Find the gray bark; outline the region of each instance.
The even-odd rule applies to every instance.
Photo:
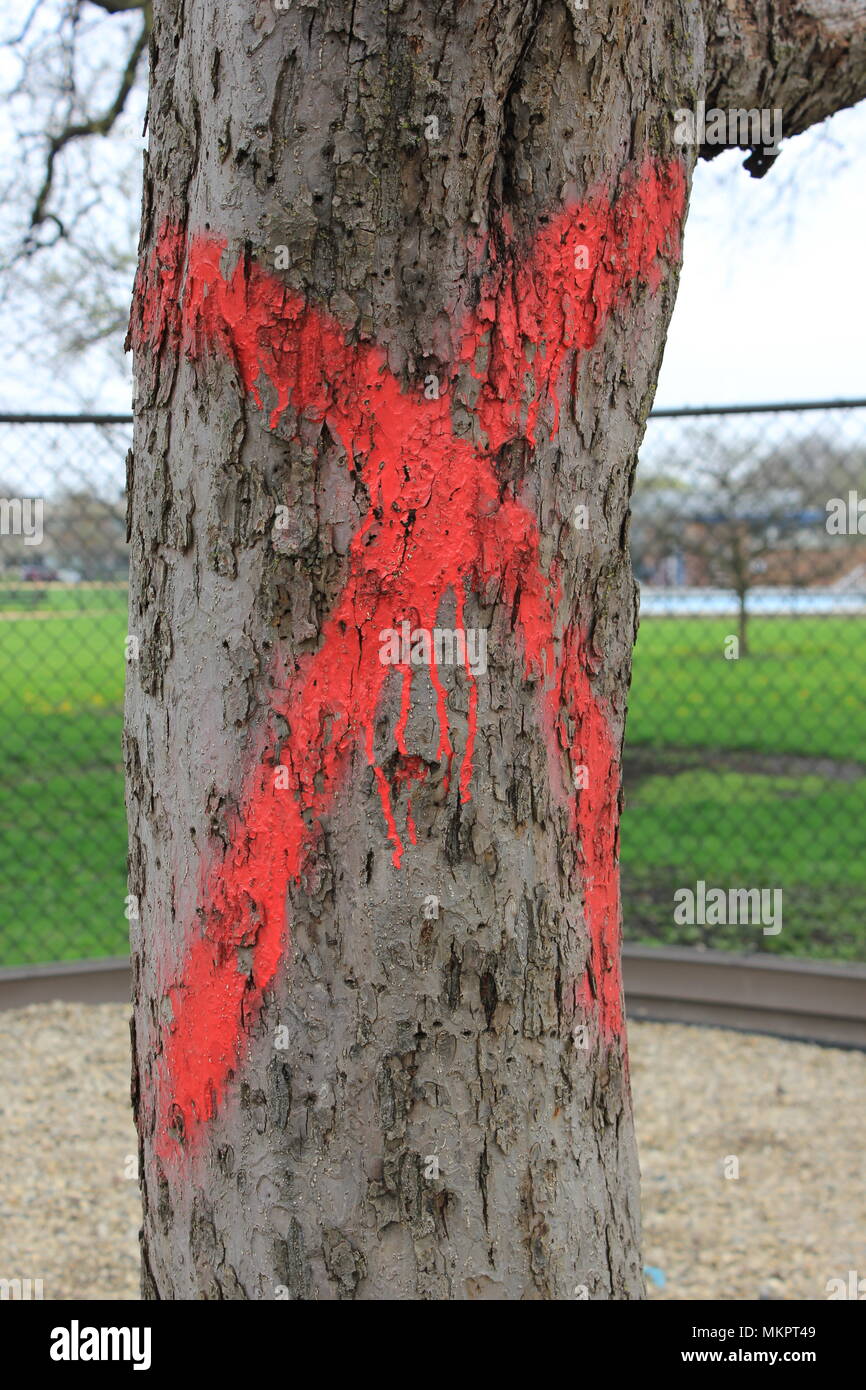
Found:
[[[135,1004],[133,1085],[141,1147],[144,1296],[161,1298],[634,1299],[642,1296],[637,1165],[624,1048],[592,1035],[589,1048],[575,1046],[567,991],[586,969],[589,949],[569,820],[553,793],[536,702],[501,602],[468,595],[465,623],[490,629],[490,670],[480,685],[472,800],[461,805],[456,776],[445,792],[432,687],[416,680],[405,741],[430,772],[411,797],[419,840],[395,870],[374,779],[362,746],[328,815],[313,865],[287,897],[293,950],[273,980],[196,1163],[168,1165],[158,1156],[153,1086],[171,1017],[165,981],[180,980],[200,905],[200,864],[224,852],[255,738],[266,720],[276,646],[286,667],[315,645],[347,574],[347,545],[368,505],[349,480],[341,449],[322,425],[287,415],[275,429],[242,390],[230,360],[143,349],[137,356],[137,417],[130,500],[132,567],[129,629],[143,644],[130,670],[126,736],[131,837],[130,890],[141,902],[133,933]],[[706,51],[719,32],[719,6],[594,0],[586,10],[555,0],[293,4],[285,14],[263,0],[156,0],[141,255],[146,264],[164,218],[226,238],[231,266],[242,254],[268,268],[279,245],[292,248],[286,284],[339,317],[348,335],[380,342],[401,382],[416,385],[440,358],[444,326],[477,284],[471,237],[528,236],[553,209],[652,157],[682,157],[688,176],[696,152],[674,147],[672,112],[711,90]],[[660,262],[662,284],[615,311],[562,397],[560,432],[506,446],[497,462],[502,480],[526,499],[540,522],[543,564],[563,566],[562,622],[591,631],[596,694],[610,702],[614,740],[622,738],[637,603],[627,555],[628,497],[673,303],[678,265],[673,254]],[[455,745],[466,739],[467,683],[443,670]],[[399,691],[389,685],[376,723],[384,747],[400,715]],[[454,418],[472,429],[470,383],[457,387]],[[272,520],[279,504],[293,508],[288,540],[275,544]],[[589,506],[589,529],[569,525],[576,499]],[[431,113],[441,126],[435,147],[422,134]],[[288,1029],[288,1047],[274,1049],[277,1027]],[[422,906],[432,894],[441,906],[429,920]]]

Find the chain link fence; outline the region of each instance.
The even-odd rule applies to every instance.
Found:
[[[866,630],[866,401],[854,403],[655,413],[647,427],[633,508],[631,543],[642,595],[624,764],[625,800],[621,837],[625,933],[627,940],[866,959],[866,694],[863,647]],[[121,729],[127,617],[124,478],[132,425],[126,417],[4,416],[0,428],[0,966],[122,954],[127,940]]]
[[[127,417],[16,417],[0,415],[0,966],[120,954],[128,950],[128,924],[125,918],[126,849],[121,742],[127,608],[127,568],[125,534],[125,457],[131,443],[131,425]]]
[[[866,957],[866,401],[859,403],[656,413],[647,427],[633,506],[631,541],[635,571],[641,583],[641,623],[636,647],[624,763],[625,805],[621,834],[625,936],[634,941],[849,959]]]

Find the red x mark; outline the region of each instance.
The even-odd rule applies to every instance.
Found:
[[[536,517],[497,480],[493,457],[502,444],[521,436],[532,442],[541,408],[552,403],[551,435],[558,427],[557,391],[567,357],[595,344],[611,311],[642,284],[658,288],[663,254],[675,251],[686,195],[682,167],[648,165],[622,177],[616,199],[600,192],[544,221],[529,248],[500,262],[488,243],[477,308],[454,308],[455,347],[448,381],[467,363],[480,382],[475,412],[487,447],[477,448],[453,432],[449,389],[434,400],[400,386],[378,345],[350,343],[337,320],[307,303],[258,265],[239,261],[227,277],[222,271],[227,243],[164,226],[150,264],[139,279],[134,337],[138,349],[222,353],[235,363],[244,388],[261,407],[264,381],[276,391],[272,428],[288,407],[309,420],[326,423],[368,491],[371,509],[350,543],[347,584],[322,629],[319,649],[280,673],[282,687],[270,706],[290,727],[277,759],[273,732],[265,732],[245,780],[230,850],[201,872],[202,928],[189,941],[181,981],[166,983],[173,1010],[156,1075],[157,1151],[166,1160],[190,1148],[221,1102],[242,1057],[245,1036],[288,948],[287,894],[312,862],[321,828],[357,744],[374,771],[396,868],[406,850],[395,812],[395,788],[422,775],[404,740],[414,672],[402,667],[402,710],[394,731],[399,771],[389,783],[374,748],[374,720],[390,668],[381,664],[379,632],[404,620],[431,630],[446,594],[454,594],[459,628],[467,589],[494,594],[512,615],[527,680],[540,681],[539,720],[547,742],[551,790],[568,811],[578,850],[590,951],[586,977],[574,985],[574,1006],[594,1011],[603,1042],[622,1031],[617,854],[618,756],[602,704],[593,691],[583,635],[559,617],[560,585],[556,571],[542,571]],[[461,799],[470,800],[477,697],[475,679],[469,671],[469,718],[458,779]],[[434,664],[430,671],[440,720],[439,756],[450,771],[457,756],[450,734],[445,692]],[[586,767],[586,787],[577,796],[563,773],[565,753],[572,769]],[[238,950],[251,947],[250,971],[239,970]],[[406,835],[416,839],[410,810]]]

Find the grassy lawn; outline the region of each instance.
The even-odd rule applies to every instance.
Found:
[[[0,728],[3,734],[0,778],[0,965],[122,953],[126,948],[127,924],[123,914],[126,886],[121,744],[126,593],[118,590],[81,589],[46,593],[34,610],[58,615],[22,620],[0,618]],[[3,589],[0,604],[5,612],[21,610]]]
[[[856,617],[756,618],[749,620],[750,655],[729,661],[723,655],[725,637],[737,630],[732,618],[650,618],[642,620],[636,647],[627,739],[630,746],[645,743],[862,760],[866,763],[866,619]]]
[[[75,585],[46,585],[23,582],[11,583],[7,581],[0,583],[0,613],[41,614],[81,614],[109,610],[114,613],[125,613],[127,606],[127,589],[125,584]]]
[[[699,770],[644,778],[627,795],[622,827],[622,869],[625,935],[628,940],[675,945],[701,944],[713,948],[847,959],[866,959],[866,856],[863,842],[866,823],[866,779],[851,783],[828,784],[823,778],[755,776]],[[778,888],[782,890],[782,931],[777,935],[763,935],[760,925],[676,925],[673,918],[675,889],[695,886],[700,878],[710,887]]]
[[[863,654],[866,620],[857,618],[759,618],[750,622],[751,655],[727,662],[722,651],[731,619],[645,618],[639,632],[629,716],[622,849],[626,937],[635,940],[866,960],[866,780],[852,764],[866,761],[866,689]],[[120,746],[126,622],[125,590],[79,586],[36,594],[32,585],[0,586],[0,965],[121,953],[126,949],[125,833]],[[703,879],[709,887],[782,888],[783,931],[766,937],[758,926],[684,926],[673,923],[673,892]],[[810,764],[808,759],[835,759],[838,772]]]
[[[642,621],[636,649],[627,736],[625,809],[621,832],[625,934],[630,940],[866,960],[866,681],[863,674],[866,620],[859,618],[755,618],[749,623],[750,655],[735,661],[724,660],[723,647],[731,619],[654,618]],[[759,926],[677,925],[673,919],[675,889],[694,886],[700,878],[710,887],[779,887],[783,894],[783,930],[778,936],[764,936]],[[808,759],[834,759],[848,777],[832,778]],[[849,763],[862,761],[864,777]]]

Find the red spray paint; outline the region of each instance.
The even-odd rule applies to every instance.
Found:
[[[356,746],[372,766],[396,869],[416,834],[409,807],[405,832],[397,823],[395,791],[423,778],[426,769],[406,749],[405,732],[417,670],[381,665],[379,632],[403,621],[432,630],[446,595],[454,595],[460,628],[465,592],[494,593],[512,614],[526,678],[540,681],[539,718],[547,741],[552,790],[567,807],[576,838],[590,948],[586,977],[575,986],[575,1006],[595,1012],[601,1037],[609,1042],[622,1031],[617,854],[618,759],[605,711],[593,691],[583,636],[558,624],[559,576],[542,571],[536,518],[498,482],[492,455],[505,442],[521,436],[532,442],[546,401],[558,426],[558,391],[567,357],[595,344],[610,313],[641,284],[658,287],[661,255],[675,250],[686,188],[681,167],[648,166],[624,181],[615,202],[601,193],[548,219],[524,253],[498,262],[488,246],[479,305],[458,324],[452,376],[466,363],[482,380],[475,411],[487,445],[477,448],[453,432],[449,391],[434,400],[400,386],[377,345],[347,343],[342,325],[292,292],[257,264],[240,261],[225,274],[226,243],[163,228],[151,264],[140,278],[134,336],[137,348],[223,354],[234,362],[245,390],[261,406],[265,381],[276,391],[271,428],[288,409],[326,424],[365,483],[372,505],[350,544],[347,585],[324,624],[317,653],[301,658],[271,703],[290,728],[277,760],[272,737],[265,732],[243,790],[230,850],[200,875],[201,928],[189,943],[181,981],[166,983],[173,1011],[157,1075],[157,1149],[165,1160],[190,1147],[219,1104],[241,1059],[246,1033],[288,947],[287,893],[311,862],[322,824]],[[439,757],[459,764],[459,796],[470,800],[478,691],[470,669],[468,727],[462,759],[451,738],[444,690],[434,665],[430,670],[440,726]],[[375,717],[385,683],[396,669],[404,685],[395,735],[398,769],[389,781],[375,746]],[[577,796],[562,776],[563,752],[587,771],[587,786]],[[238,950],[250,946],[252,966],[239,969]],[[481,348],[488,350],[483,372],[475,366]]]

